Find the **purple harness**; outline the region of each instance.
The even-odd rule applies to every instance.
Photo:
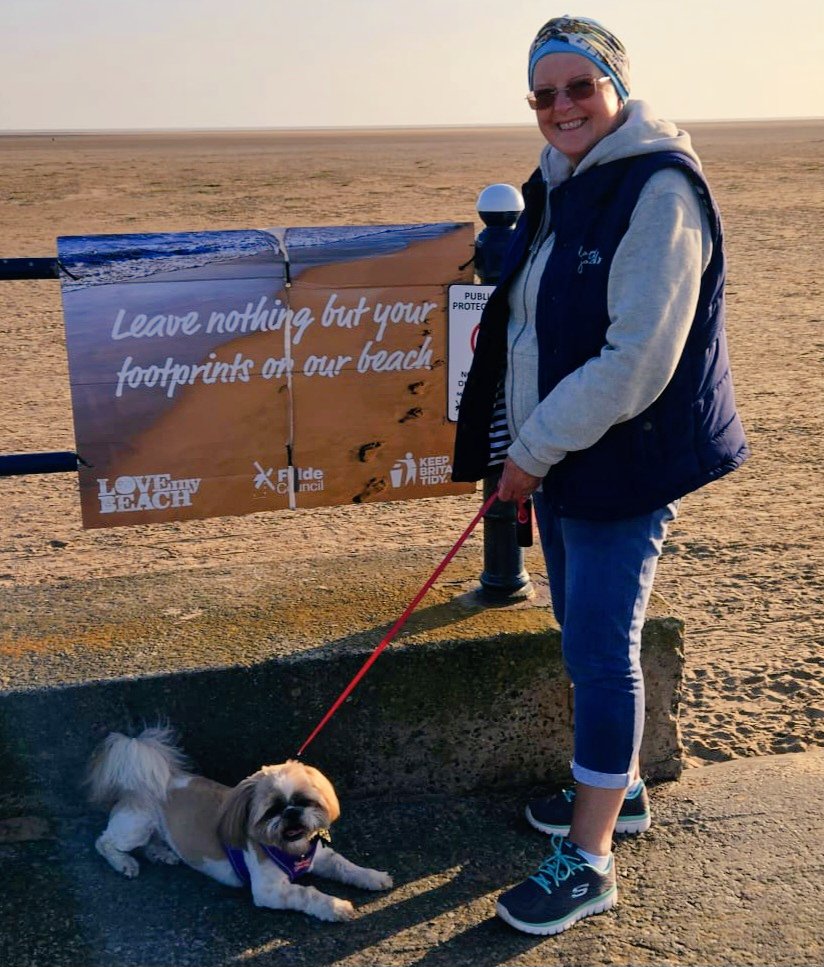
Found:
[[[310,871],[313,864],[318,844],[317,838],[306,853],[296,856],[292,856],[274,847],[265,845],[259,844],[265,853],[288,877],[291,883]],[[250,884],[251,878],[244,856],[243,850],[223,845],[224,850],[238,878],[245,884]]]

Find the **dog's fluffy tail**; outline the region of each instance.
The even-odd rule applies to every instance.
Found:
[[[91,759],[86,780],[91,801],[108,806],[127,795],[159,802],[165,801],[169,784],[175,777],[188,774],[186,757],[177,745],[173,730],[165,727],[147,728],[134,739],[117,732],[110,733],[98,747]]]

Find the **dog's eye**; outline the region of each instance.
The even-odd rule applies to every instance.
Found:
[[[285,799],[281,797],[274,798],[261,817],[262,820],[269,820],[282,813],[286,805]]]

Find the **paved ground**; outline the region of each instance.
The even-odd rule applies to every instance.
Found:
[[[347,802],[335,835],[336,846],[352,858],[394,872],[396,887],[379,897],[333,884],[330,892],[351,898],[361,912],[357,922],[326,925],[301,914],[255,910],[248,897],[186,869],[145,865],[137,881],[120,880],[92,850],[101,817],[58,820],[48,828],[33,820],[24,826],[0,826],[0,963],[5,967],[130,967],[140,965],[393,965],[585,965],[598,964],[725,965],[819,965],[824,963],[824,923],[819,911],[824,860],[824,751],[745,759],[687,771],[679,782],[653,789],[654,827],[645,837],[617,845],[621,900],[615,911],[583,922],[559,937],[543,939],[518,934],[493,916],[497,893],[532,870],[541,855],[543,839],[521,819],[522,799],[504,797]]]

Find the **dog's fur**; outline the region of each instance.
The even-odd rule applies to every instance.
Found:
[[[135,738],[112,732],[92,755],[88,778],[91,800],[111,808],[108,825],[96,842],[96,849],[116,871],[130,878],[138,875],[140,865],[130,852],[142,846],[145,856],[153,862],[184,863],[229,886],[243,886],[222,846],[242,849],[251,878],[251,893],[256,905],[277,909],[297,909],[325,920],[348,920],[356,914],[350,902],[327,895],[313,887],[290,882],[288,876],[265,855],[260,844],[271,846],[297,857],[308,851],[314,838],[329,827],[340,815],[339,802],[330,781],[318,770],[293,760],[263,768],[231,788],[190,772],[170,729],[148,728]],[[322,842],[317,848],[312,873],[371,890],[382,890],[393,886],[388,873],[356,866]]]

